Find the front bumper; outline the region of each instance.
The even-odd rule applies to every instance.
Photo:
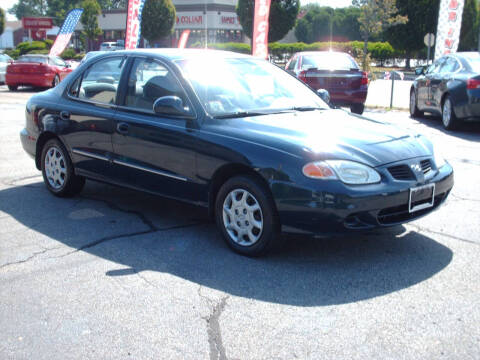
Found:
[[[290,183],[275,183],[271,186],[282,226],[282,232],[289,233],[326,236],[335,234],[398,225],[421,217],[437,209],[446,199],[453,186],[453,169],[448,163],[439,170],[435,170],[435,174],[422,184],[415,181],[392,181],[387,179],[378,184],[355,186],[345,185],[338,181],[331,181],[329,185],[320,180],[309,181],[301,186]],[[410,213],[408,207],[410,192],[410,188],[429,183],[435,183],[434,206],[426,209]],[[320,185],[324,189],[319,189]]]
[[[14,74],[6,73],[6,84],[12,86],[21,86],[21,85],[25,86],[46,87],[51,87],[54,79],[55,75],[54,73],[39,74]]]

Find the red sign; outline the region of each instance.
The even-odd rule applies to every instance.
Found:
[[[46,39],[46,30],[35,30],[31,32],[32,38],[32,39],[36,41],[37,40],[42,40]]]
[[[126,30],[125,49],[133,49],[137,48],[140,40],[141,34],[141,18],[145,0],[129,0],[128,2],[127,21]]]
[[[203,16],[201,15],[197,16],[184,16],[178,17],[177,15],[176,22],[178,24],[202,24],[203,22]]]
[[[23,17],[22,20],[22,25],[24,29],[50,29],[53,27],[53,23],[52,18],[40,17]]]
[[[271,0],[255,0],[254,28],[253,29],[253,47],[252,52],[253,56],[254,56],[266,59],[268,55],[268,42],[269,20],[269,16],[270,4]]]

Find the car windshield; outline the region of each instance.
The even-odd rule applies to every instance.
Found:
[[[346,54],[330,52],[317,53],[319,54],[306,55],[302,56],[302,69],[310,68],[314,68],[322,70],[343,70],[358,69],[358,65],[356,63],[353,58]]]
[[[183,72],[185,78],[189,80],[200,100],[209,114],[216,117],[259,115],[290,110],[301,110],[305,111],[328,107],[316,93],[280,68],[263,60],[251,58],[220,58],[212,56],[176,61]]]
[[[35,56],[22,56],[15,62],[26,63],[47,63],[47,57]]]

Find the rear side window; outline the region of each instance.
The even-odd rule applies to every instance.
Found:
[[[153,104],[158,98],[166,96],[176,96],[182,99],[185,105],[187,100],[183,90],[172,72],[163,65],[150,59],[140,58],[136,58],[129,75],[127,93],[125,106],[154,112],[153,111]]]
[[[289,70],[293,71],[295,68],[297,61],[298,57],[296,57],[292,59],[288,65],[287,70]]]
[[[84,73],[79,87],[77,93],[71,95],[77,95],[79,99],[81,99],[108,104],[114,104],[122,71],[125,63],[124,58],[120,57],[110,58],[98,61],[86,70]],[[75,83],[72,88],[74,90]]]

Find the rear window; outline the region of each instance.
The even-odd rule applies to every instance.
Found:
[[[321,53],[309,55],[304,55],[302,58],[302,69],[315,68],[321,70],[348,70],[352,69],[359,70],[358,66],[354,59],[348,54],[336,53],[324,52],[326,53]]]
[[[22,56],[15,62],[26,63],[47,63],[48,58],[47,57],[33,56]]]
[[[471,57],[466,57],[466,59],[472,70],[474,72],[480,73],[480,56],[473,57],[473,56]]]

